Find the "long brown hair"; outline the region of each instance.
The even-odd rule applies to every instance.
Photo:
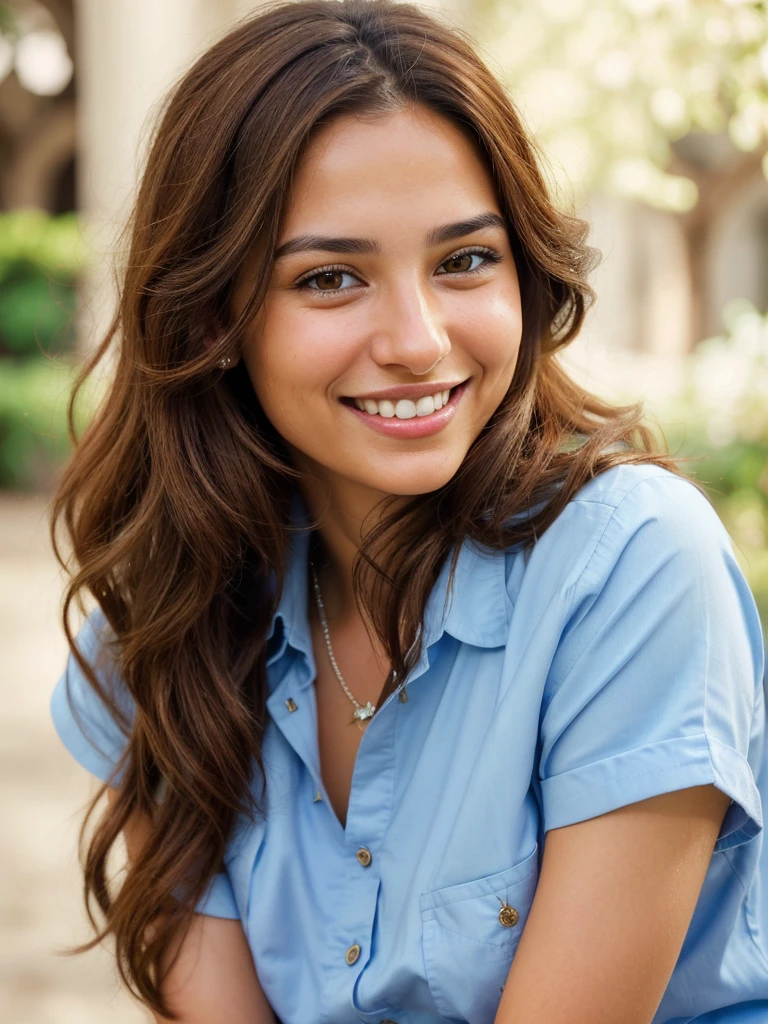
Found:
[[[520,280],[524,337],[510,389],[449,483],[394,510],[387,498],[356,559],[352,582],[393,666],[380,703],[420,657],[416,638],[426,601],[451,547],[470,537],[495,549],[534,544],[586,480],[620,462],[655,462],[676,472],[671,456],[658,453],[639,406],[608,406],[568,379],[555,354],[577,335],[593,295],[586,279],[598,256],[586,243],[587,224],[554,208],[539,168],[537,153],[512,103],[465,36],[413,5],[385,0],[293,0],[263,7],[204,53],[173,89],[160,115],[130,222],[117,311],[105,337],[81,369],[70,403],[70,434],[75,448],[51,507],[51,534],[56,555],[71,576],[63,602],[64,626],[74,657],[127,735],[118,798],[97,823],[84,854],[85,900],[96,937],[74,953],[114,935],[120,975],[136,995],[157,1013],[172,1016],[160,995],[162,955],[189,924],[193,908],[218,870],[238,815],[263,815],[262,742],[266,725],[265,645],[286,569],[290,507],[297,477],[279,437],[261,410],[242,361],[226,374],[216,366],[223,349],[235,352],[264,298],[293,172],[316,126],[344,113],[383,114],[416,102],[450,119],[478,143],[497,190]],[[83,608],[83,591],[95,598],[113,635],[121,679],[137,709],[130,726],[77,647],[67,619],[73,601]],[[116,892],[106,867],[110,850],[134,810],[151,819],[150,836]],[[117,354],[108,392],[81,438],[75,436],[73,410],[78,390],[113,345]],[[230,318],[233,281],[257,246],[262,270],[238,319]],[[223,345],[210,352],[203,342],[214,321],[224,327]],[[58,521],[66,528],[73,564],[56,547]],[[88,823],[103,787],[83,822],[82,847]]]

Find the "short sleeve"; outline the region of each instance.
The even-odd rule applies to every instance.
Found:
[[[233,889],[227,872],[221,872],[214,876],[206,892],[196,906],[195,912],[215,917],[231,919],[240,919],[240,914],[236,902]]]
[[[126,746],[127,738],[107,706],[100,698],[86,678],[73,654],[70,651],[64,672],[54,688],[50,706],[51,716],[60,739],[69,752],[83,767],[103,781],[109,780]],[[129,696],[122,686],[107,642],[113,638],[103,612],[98,608],[92,611],[75,637],[75,643],[83,656],[93,668],[102,687],[116,702],[129,724],[133,718],[133,707]]]
[[[732,799],[715,845],[715,852],[746,843],[763,829],[761,798],[756,782],[765,740],[765,705],[762,686],[764,651],[761,626],[753,597],[734,556],[730,537],[706,497],[691,482],[666,471],[640,481],[616,504],[586,566],[572,590],[565,623],[547,681],[540,725],[539,777],[545,831],[590,818],[661,793],[711,783]]]
[[[125,749],[127,737],[84,675],[74,656],[70,653],[63,674],[55,686],[50,703],[51,716],[60,739],[68,751],[83,767],[103,781],[119,782],[120,775],[111,776]],[[88,617],[74,639],[84,658],[93,666],[100,684],[114,700],[129,725],[133,721],[134,707],[130,695],[123,686],[107,641],[113,637],[102,611],[96,608]],[[216,917],[239,919],[239,914],[230,881],[226,871],[214,876],[206,892],[195,908],[196,912]]]

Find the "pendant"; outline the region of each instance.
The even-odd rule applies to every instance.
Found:
[[[369,701],[363,706],[357,707],[353,714],[353,719],[361,730],[364,728],[363,723],[366,720],[371,719],[375,711],[375,707]]]

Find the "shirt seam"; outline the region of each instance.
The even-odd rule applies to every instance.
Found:
[[[650,481],[665,478],[676,483],[683,483],[695,488],[695,484],[689,479],[669,472],[660,471],[635,482],[617,501],[611,501],[604,497],[575,495],[569,503],[599,504],[616,510],[636,488]]]

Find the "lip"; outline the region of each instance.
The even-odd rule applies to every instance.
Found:
[[[452,390],[448,403],[439,410],[426,416],[400,420],[396,417],[383,417],[378,414],[370,414],[358,409],[354,404],[340,403],[370,428],[384,435],[404,439],[414,439],[432,435],[443,429],[455,416],[459,403],[469,384],[469,378]]]
[[[408,399],[415,401],[422,397],[431,396],[441,391],[451,390],[465,382],[461,380],[445,381],[421,382],[398,386],[355,396],[345,396],[345,398],[362,400],[369,399],[374,401]]]

